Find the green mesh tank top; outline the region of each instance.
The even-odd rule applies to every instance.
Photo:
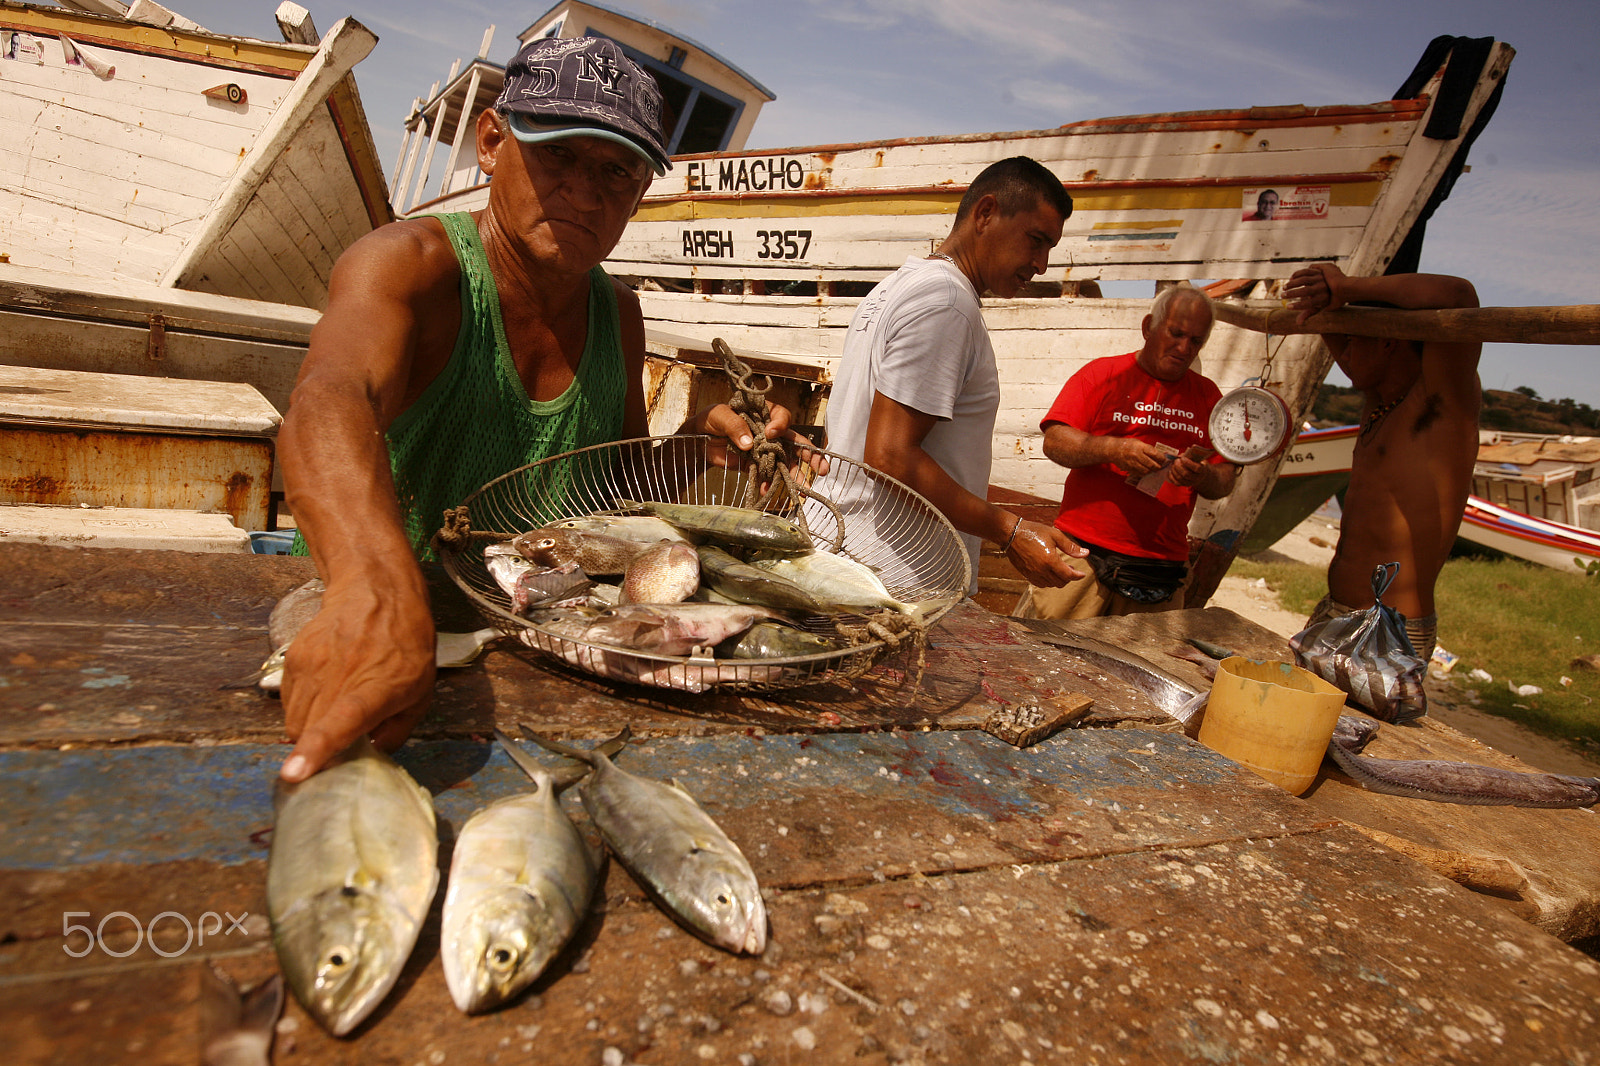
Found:
[[[460,504],[470,493],[510,470],[556,454],[618,439],[622,434],[626,381],[616,297],[609,277],[598,265],[590,271],[588,338],[572,384],[561,396],[547,402],[530,399],[511,359],[503,327],[497,289],[476,226],[469,213],[438,215],[461,266],[461,326],[450,361],[417,401],[397,418],[387,433],[392,472],[410,541],[419,558],[432,559],[427,541],[439,527],[443,510]]]

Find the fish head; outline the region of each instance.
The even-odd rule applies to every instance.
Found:
[[[488,1011],[508,1001],[539,976],[566,940],[545,903],[537,894],[510,887],[480,900],[466,920],[440,951],[448,989],[457,1007],[467,1015]]]
[[[411,919],[369,887],[350,884],[320,892],[308,905],[279,923],[274,929],[278,956],[288,983],[303,1006],[335,1036],[343,1036],[356,1027],[384,997],[397,980],[414,938]]]
[[[716,945],[734,953],[761,954],[765,949],[767,937],[767,915],[757,882],[742,854],[728,854],[713,842],[696,843],[685,859],[686,877],[683,883],[693,888],[685,894],[687,906],[693,917],[692,924]]]

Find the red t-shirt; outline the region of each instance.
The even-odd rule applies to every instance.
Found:
[[[1135,437],[1145,442],[1167,444],[1181,452],[1194,444],[1211,447],[1207,429],[1211,410],[1222,394],[1214,382],[1191,370],[1178,382],[1165,382],[1150,375],[1137,365],[1137,352],[1091,361],[1068,381],[1040,425],[1043,431],[1052,423],[1061,423],[1097,436]],[[1072,537],[1128,555],[1169,560],[1188,559],[1187,527],[1196,499],[1195,490],[1164,482],[1154,498],[1125,483],[1127,473],[1106,463],[1070,470],[1055,525]]]

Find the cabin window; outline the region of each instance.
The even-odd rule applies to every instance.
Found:
[[[666,64],[676,70],[680,71],[687,57],[687,51],[681,47],[673,46],[670,51],[669,56]]]

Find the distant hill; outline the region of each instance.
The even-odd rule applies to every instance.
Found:
[[[1528,386],[1513,390],[1484,390],[1480,420],[1481,428],[1528,433],[1587,436],[1600,435],[1600,410],[1570,399],[1544,400]],[[1358,390],[1324,383],[1313,402],[1310,421],[1318,428],[1358,422],[1362,405],[1361,395]]]

